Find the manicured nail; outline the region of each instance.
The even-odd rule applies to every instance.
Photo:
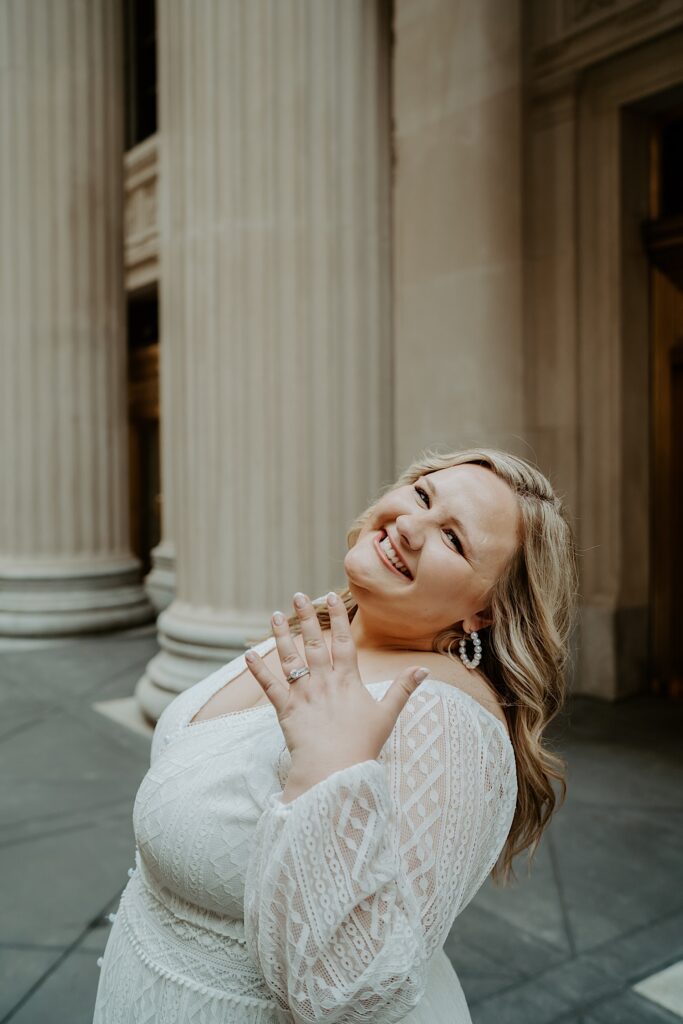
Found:
[[[273,612],[272,620],[276,625],[280,625],[284,623],[285,617],[283,613],[279,611]]]
[[[329,592],[326,596],[327,604],[333,606],[338,603],[338,595],[334,592]]]
[[[301,608],[305,606],[306,602],[306,596],[300,592],[296,592],[294,595],[294,603],[296,607]]]
[[[246,652],[245,657],[246,661],[251,662],[255,661],[256,654],[251,650]]]
[[[425,668],[418,668],[413,674],[414,680],[418,683],[427,677],[429,673],[429,670]]]

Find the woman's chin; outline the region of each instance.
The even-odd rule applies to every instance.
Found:
[[[381,601],[390,600],[394,589],[386,585],[382,585],[384,581],[374,572],[366,566],[359,565],[346,567],[346,573],[349,590],[359,603],[358,593],[362,595],[361,600],[376,598]]]
[[[344,570],[346,574],[349,588],[353,594],[355,586],[365,591],[378,589],[378,583],[377,576],[367,564],[364,558],[358,557],[354,555],[354,549],[351,549],[344,558]]]

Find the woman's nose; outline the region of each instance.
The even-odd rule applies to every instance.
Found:
[[[421,546],[423,533],[422,527],[419,521],[419,515],[413,514],[404,514],[396,517],[396,525],[397,531],[402,541],[411,549],[417,549]]]

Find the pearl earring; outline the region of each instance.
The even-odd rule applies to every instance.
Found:
[[[467,655],[466,648],[466,637],[460,638],[459,649],[459,655],[464,665],[469,669],[476,669],[481,660],[482,653],[481,642],[476,631],[472,631],[469,636],[473,643],[474,649],[474,656],[471,661]]]

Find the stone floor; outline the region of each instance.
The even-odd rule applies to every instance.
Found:
[[[476,1024],[681,1024],[680,967],[662,976],[673,991],[673,1012],[641,993],[657,991],[657,978],[637,992],[634,986],[683,960],[683,758],[683,707],[643,698],[612,706],[581,698],[573,702],[555,730],[556,743],[569,762],[569,797],[543,838],[530,878],[520,864],[518,884],[503,890],[488,883],[456,922],[445,947],[459,973]],[[132,802],[149,760],[149,737],[100,711],[121,708],[157,645],[149,629],[133,633],[24,649],[6,643],[0,653],[0,767],[3,783],[0,799],[0,1024],[90,1024],[99,972],[96,964],[110,929],[105,915],[115,909],[133,859]]]

